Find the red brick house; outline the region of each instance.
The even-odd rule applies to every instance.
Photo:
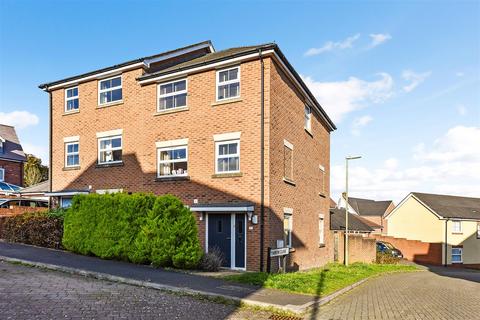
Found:
[[[4,182],[18,186],[23,186],[23,168],[26,157],[19,140],[14,127],[8,125],[0,124],[0,182]]]
[[[163,53],[130,61],[39,86],[50,94],[51,132],[51,195],[67,206],[72,196],[78,193],[99,192],[152,192],[156,194],[175,194],[190,207],[198,221],[200,241],[206,251],[215,247],[226,255],[225,267],[246,270],[266,270],[268,248],[283,244],[291,248],[290,268],[305,269],[321,265],[333,259],[329,218],[330,133],[335,126],[275,43],[215,51],[210,40]]]

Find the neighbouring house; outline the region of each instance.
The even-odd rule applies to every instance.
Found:
[[[50,188],[53,201],[67,207],[75,194],[94,192],[148,192],[177,195],[195,213],[199,229],[199,237],[205,252],[217,247],[225,256],[225,267],[244,270],[266,270],[268,247],[290,246],[289,266],[296,269],[305,269],[323,265],[333,259],[332,236],[328,230],[329,222],[330,133],[336,127],[275,43],[215,51],[210,40],[152,56],[137,59],[39,86],[50,94],[51,131]]]
[[[349,262],[363,262],[370,263],[376,259],[376,243],[375,239],[367,238],[374,230],[366,221],[357,215],[352,213],[348,213],[349,241]],[[334,241],[334,261],[337,262],[344,263],[345,238],[346,214],[345,209],[330,209],[330,230],[333,231]]]
[[[410,240],[418,240],[425,243],[430,243],[440,249],[422,253],[431,263],[449,265],[465,265],[480,266],[480,198],[476,198],[455,196],[412,192],[391,212],[386,217],[388,228],[388,237],[403,238]]]
[[[21,187],[23,186],[23,172],[24,162],[26,161],[26,157],[17,135],[14,127],[8,125],[0,124],[0,183],[2,182]]]
[[[28,187],[26,187],[16,192],[16,195],[21,197],[35,199],[44,200],[48,200],[49,198],[50,197],[46,194],[51,191],[49,190],[50,184],[49,180],[45,180],[47,181],[44,181]]]
[[[367,199],[348,197],[349,208],[349,212],[358,215],[367,224],[374,229],[374,233],[381,234],[381,233],[385,234],[387,231],[387,226],[385,222],[385,216],[392,211],[395,207],[394,203],[390,200],[382,201],[378,201]],[[346,202],[344,196],[342,195],[338,202],[338,208],[346,208]]]

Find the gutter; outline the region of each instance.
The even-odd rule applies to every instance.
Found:
[[[264,138],[264,82],[264,63],[262,55],[262,50],[261,47],[258,51],[260,59],[261,70],[261,86],[260,90],[261,95],[260,99],[261,99],[260,107],[261,111],[260,138],[261,145],[260,152],[261,152],[260,157],[260,215],[260,271],[262,272],[264,269],[264,219],[265,214],[264,201],[264,181],[265,177],[264,168],[264,153],[265,149]]]

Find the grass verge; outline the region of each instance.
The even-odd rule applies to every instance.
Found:
[[[229,281],[262,286],[265,288],[270,288],[282,290],[295,293],[323,296],[327,295],[366,278],[381,274],[393,272],[405,272],[418,270],[417,266],[408,265],[374,264],[354,263],[347,267],[341,264],[329,264],[324,267],[307,271],[279,274],[270,274],[262,272],[249,272],[237,275],[229,275],[222,278]]]

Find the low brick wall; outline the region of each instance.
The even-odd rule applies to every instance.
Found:
[[[374,262],[376,259],[376,239],[364,237],[360,235],[355,235],[349,234],[349,263],[359,262],[370,263]],[[338,255],[337,255],[339,263],[344,263],[344,233],[337,232],[334,237],[338,237]]]
[[[0,208],[0,217],[7,217],[11,216],[20,215],[26,213],[35,212],[46,211],[49,209],[42,207],[19,207],[15,206],[11,208]]]
[[[432,243],[424,242],[416,240],[410,240],[403,238],[397,238],[389,236],[375,235],[371,236],[378,240],[391,243],[393,246],[397,248],[402,252],[405,259],[419,263],[438,265],[442,265],[442,243]]]

